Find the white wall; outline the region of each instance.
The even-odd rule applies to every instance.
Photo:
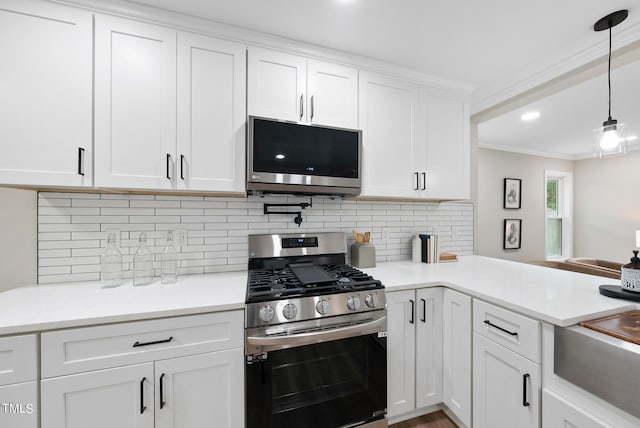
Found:
[[[628,262],[635,247],[635,231],[640,229],[640,151],[635,151],[623,156],[582,160],[575,163],[574,176],[575,197],[574,252],[577,257],[588,257],[621,262]]]
[[[477,207],[475,252],[480,255],[525,262],[545,259],[545,205],[546,201],[545,170],[573,172],[573,161],[526,155],[481,148],[478,151],[478,192],[476,202]],[[503,178],[518,178],[522,180],[521,210],[503,210]],[[522,219],[522,248],[517,250],[503,250],[503,219]]]
[[[36,284],[37,262],[37,193],[33,191],[0,188],[0,292],[20,286]]]

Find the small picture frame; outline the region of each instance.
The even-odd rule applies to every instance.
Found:
[[[510,249],[521,249],[521,239],[522,233],[521,229],[522,225],[522,219],[504,219],[504,226],[503,249],[507,250]]]
[[[521,209],[521,179],[511,178],[504,178],[504,209]]]

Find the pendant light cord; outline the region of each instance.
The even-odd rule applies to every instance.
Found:
[[[608,119],[610,122],[611,118],[611,63],[612,41],[612,24],[610,21],[609,30],[609,44],[608,67]]]

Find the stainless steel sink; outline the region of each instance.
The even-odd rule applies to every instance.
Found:
[[[564,328],[555,326],[554,339],[554,370],[555,374],[635,416],[640,417],[639,395],[640,391],[640,345],[638,345],[579,326]]]

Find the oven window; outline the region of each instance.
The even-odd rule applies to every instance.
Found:
[[[247,427],[282,427],[329,428],[372,419],[383,414],[386,407],[386,338],[379,338],[375,334],[270,352],[265,362],[247,365]]]

